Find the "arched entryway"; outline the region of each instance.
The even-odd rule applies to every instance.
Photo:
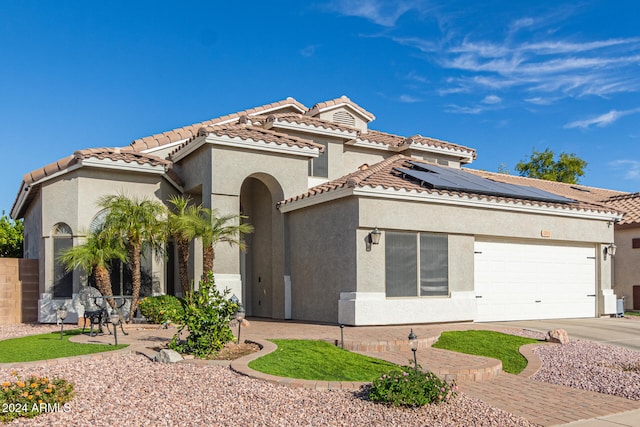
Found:
[[[243,300],[248,315],[257,317],[278,318],[285,318],[285,240],[284,235],[285,231],[283,215],[276,209],[277,202],[283,199],[283,192],[281,186],[272,176],[265,174],[255,174],[245,179],[241,187],[240,204],[242,214],[248,217],[246,221],[254,226],[254,233],[245,236],[247,251],[241,254],[240,266],[243,286]]]

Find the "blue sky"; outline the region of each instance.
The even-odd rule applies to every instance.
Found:
[[[582,184],[634,192],[640,190],[640,30],[637,24],[640,6],[636,1],[414,1],[321,1],[227,2],[109,1],[0,1],[0,137],[4,162],[1,169],[0,209],[9,212],[24,174],[87,147],[123,146],[138,138],[292,96],[307,106],[344,95],[377,116],[370,128],[407,136],[417,134],[438,138],[477,149],[478,158],[470,167],[495,171],[502,165],[511,170],[534,149],[577,154],[589,163]]]

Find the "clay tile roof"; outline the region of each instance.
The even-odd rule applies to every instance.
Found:
[[[623,219],[618,224],[623,225],[640,224],[640,193],[629,193],[627,194],[623,194],[610,197],[602,201],[604,204],[624,213]]]
[[[173,163],[159,157],[142,153],[136,152],[129,148],[118,149],[108,148],[90,148],[76,151],[73,155],[64,158],[24,175],[23,180],[25,184],[29,185],[63,170],[83,159],[95,158],[100,159],[122,160],[129,163],[134,162],[141,164],[162,165],[169,170]]]
[[[316,104],[305,113],[305,115],[313,116],[328,109],[332,109],[338,106],[343,105],[349,105],[365,117],[370,121],[375,120],[375,116],[351,100],[347,97],[343,95],[341,97],[327,101],[318,103]]]
[[[278,145],[294,146],[304,148],[318,149],[320,153],[325,151],[324,145],[316,143],[311,140],[301,138],[259,127],[241,124],[229,124],[225,125],[218,125],[202,127],[197,131],[197,136],[214,135],[219,137],[238,138],[244,140],[263,141],[267,143],[274,143]],[[196,138],[191,138],[170,153],[170,157],[176,154],[194,141]]]
[[[592,210],[602,212],[610,212],[611,208],[598,204],[579,200],[573,203],[558,203],[521,199],[496,195],[490,195],[474,193],[470,191],[435,189],[425,188],[421,183],[404,176],[395,168],[412,168],[410,161],[421,161],[401,154],[397,154],[371,166],[361,168],[353,173],[317,186],[313,187],[303,194],[281,201],[279,206],[299,200],[312,197],[327,192],[349,187],[366,187],[413,191],[421,193],[460,196],[472,196],[483,200],[516,202],[528,205],[536,205],[565,208]],[[465,168],[464,172],[475,172]],[[555,191],[547,190],[557,194]]]
[[[307,107],[290,97],[283,100],[257,107],[189,125],[166,132],[134,140],[129,146],[135,151],[141,151],[194,137],[199,129],[203,127],[219,124],[237,119],[244,115],[252,115],[277,109],[282,109],[289,107],[295,111],[302,112],[307,110]]]
[[[393,147],[398,147],[407,146],[411,144],[417,144],[467,153],[471,154],[474,160],[476,157],[476,150],[471,148],[437,139],[418,135],[411,136],[406,138],[401,136],[391,134],[373,130],[369,130],[369,131],[360,135],[361,140],[373,143],[387,145]]]
[[[465,168],[464,170],[479,176],[501,182],[512,184],[530,186],[568,198],[588,203],[602,204],[603,200],[613,196],[629,194],[628,193],[612,190],[586,186],[525,177]]]
[[[301,115],[302,114],[282,113],[276,113],[265,116],[258,116],[263,119],[263,123],[267,123],[277,121],[281,121],[291,123],[301,124],[334,130],[354,132],[359,134],[359,130],[353,127],[339,124],[331,122],[314,117]]]

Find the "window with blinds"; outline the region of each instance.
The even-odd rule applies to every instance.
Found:
[[[385,263],[386,297],[448,296],[448,236],[443,234],[429,233],[385,232]]]

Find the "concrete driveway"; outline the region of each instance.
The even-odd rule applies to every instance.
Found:
[[[542,332],[560,328],[566,330],[570,338],[594,341],[602,343],[611,344],[620,346],[635,350],[640,351],[640,319],[624,318],[584,318],[582,319],[561,319],[541,320],[498,322],[491,322],[486,324],[522,328]]]

